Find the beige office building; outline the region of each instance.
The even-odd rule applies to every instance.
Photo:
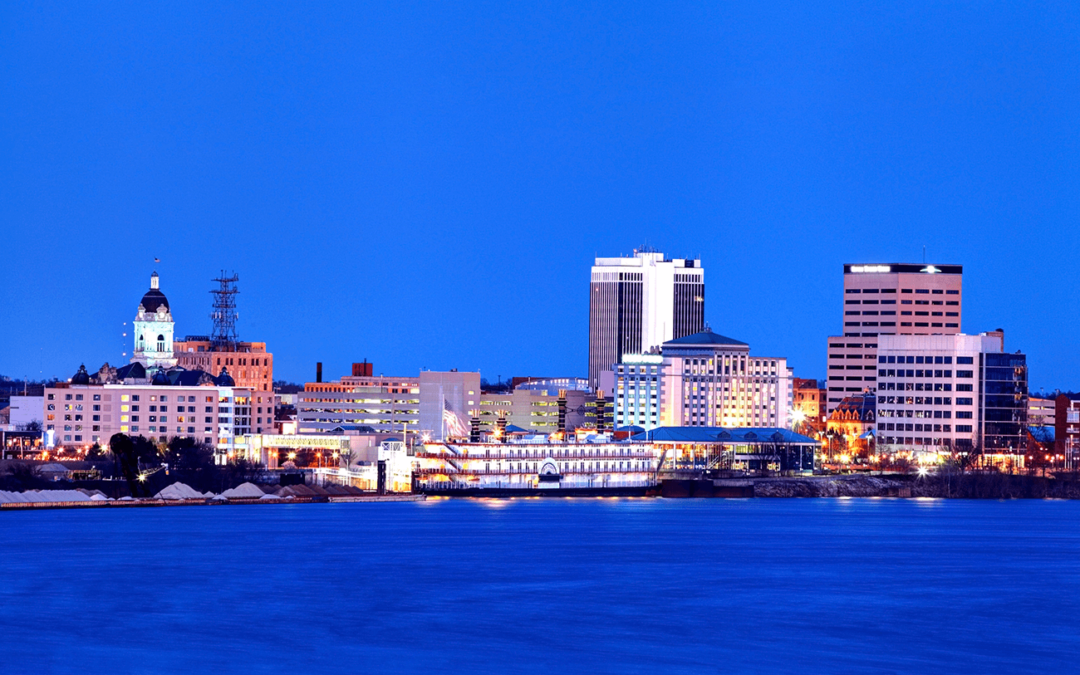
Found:
[[[962,310],[962,265],[905,264],[844,264],[844,288],[843,335],[828,337],[828,372],[827,376],[828,412],[834,410],[845,397],[856,393],[877,391],[877,355],[879,335],[951,335],[960,333]]]

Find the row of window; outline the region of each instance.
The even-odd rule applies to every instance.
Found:
[[[904,391],[949,392],[953,391],[953,385],[949,383],[933,382],[935,383],[889,382],[880,382],[878,388],[881,391]],[[973,384],[959,383],[955,385],[955,391],[960,392],[973,392]]]
[[[960,301],[920,300],[901,300],[900,305],[933,305],[958,306]],[[879,300],[875,299],[861,300],[856,299],[845,301],[845,305],[894,305],[898,302],[894,299]]]
[[[900,289],[900,293],[905,294],[930,294],[939,295],[943,294],[950,295],[959,295],[959,290],[951,289]],[[875,294],[880,293],[887,294],[896,293],[898,289],[845,289],[845,294]]]
[[[922,364],[953,364],[953,356],[924,356],[920,355],[894,356],[878,356],[878,362],[883,364],[902,363],[913,364],[917,365]],[[959,365],[969,365],[973,364],[973,357],[969,356],[958,356],[955,361]]]
[[[140,402],[140,396],[139,394],[129,395],[125,394],[121,396],[121,401],[128,402]],[[80,401],[84,400],[84,395],[80,393],[73,394],[68,393],[64,395],[64,400],[68,401],[73,400]],[[194,403],[198,399],[193,395],[177,395],[177,402],[189,402]],[[168,395],[151,395],[149,398],[150,401],[168,402]],[[102,394],[92,394],[92,401],[102,401]],[[47,396],[47,400],[55,400],[55,394],[50,392]],[[207,396],[205,401],[209,403],[213,402],[213,397]],[[111,400],[111,394],[105,394],[105,400]],[[228,401],[228,396],[223,398]]]
[[[959,316],[959,312],[925,311],[920,311],[902,310],[899,315],[906,316],[934,316],[938,317],[942,316],[955,317]],[[861,311],[855,310],[845,311],[845,316],[894,316],[898,313],[894,310],[865,310]]]
[[[878,377],[939,378],[951,378],[953,371],[948,369],[925,370],[921,369],[878,369]],[[973,378],[973,371],[970,370],[956,370],[956,378]]]
[[[879,418],[910,418],[943,419],[952,419],[952,411],[946,410],[942,410],[880,409],[878,415]],[[972,419],[972,411],[956,411],[955,416],[958,419]]]
[[[927,432],[952,433],[952,424],[946,424],[903,423],[881,423],[878,428],[885,431],[908,431]]]
[[[895,396],[879,396],[878,401],[879,405],[897,404],[918,405],[926,404],[939,405],[952,405],[953,400],[952,397],[925,397],[917,396],[913,397]],[[973,405],[973,399],[969,397],[956,397],[956,405]]]
[[[941,328],[941,327],[956,328],[960,327],[958,323],[948,323],[934,322],[930,323],[926,322],[900,322],[901,327],[928,327]],[[865,322],[845,322],[845,327],[864,326],[896,327],[896,322]]]

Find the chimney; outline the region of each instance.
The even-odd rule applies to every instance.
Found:
[[[316,367],[316,383],[323,383],[322,366],[323,366],[322,362],[317,362]]]

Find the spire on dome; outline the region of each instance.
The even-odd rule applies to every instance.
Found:
[[[166,297],[160,290],[158,274],[154,271],[150,278],[150,288],[143,297],[140,303],[147,313],[156,313],[159,307],[164,306],[166,310],[170,309],[168,301]]]

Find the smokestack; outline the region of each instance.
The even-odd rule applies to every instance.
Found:
[[[323,366],[322,362],[317,362],[316,367],[316,383],[323,383],[322,366]]]

